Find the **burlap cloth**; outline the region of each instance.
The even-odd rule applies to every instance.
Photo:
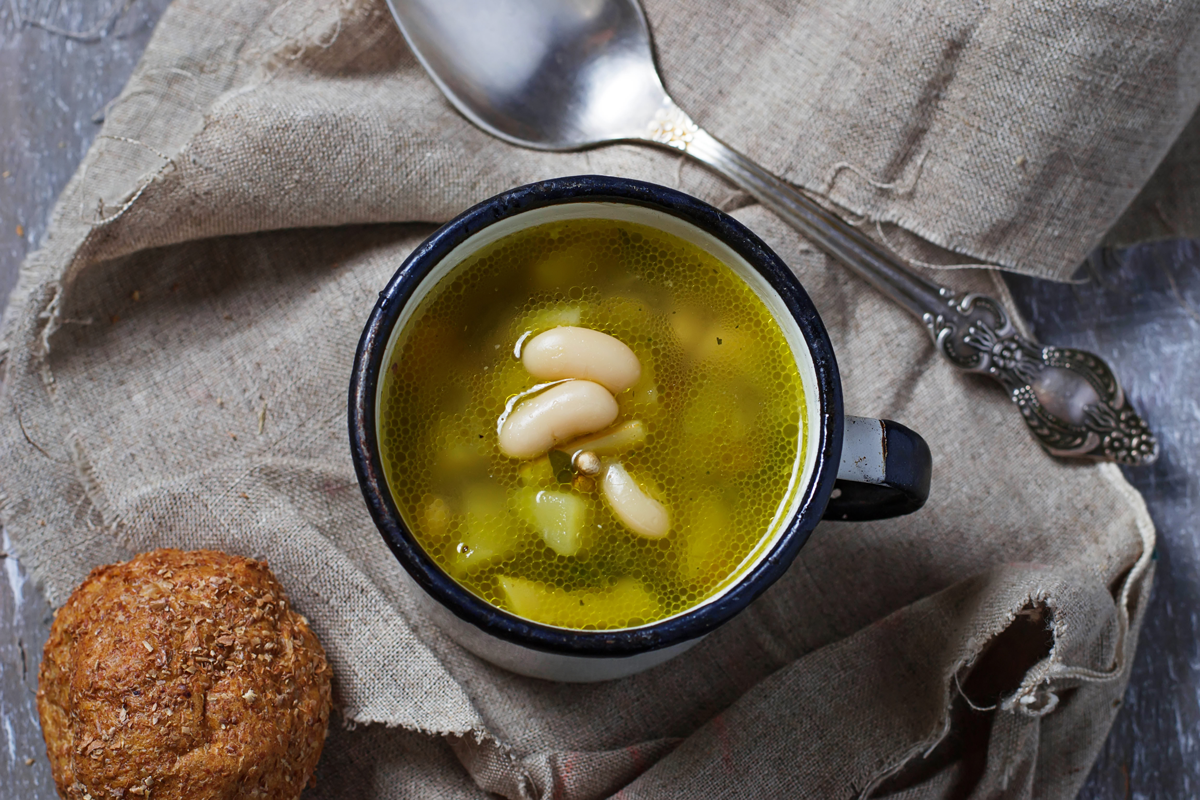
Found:
[[[1078,790],[1119,706],[1151,577],[1154,532],[1141,500],[1115,467],[1056,462],[1040,452],[1001,390],[943,365],[920,326],[718,178],[670,153],[625,145],[576,154],[540,154],[493,141],[454,113],[411,57],[381,1],[178,0],[166,13],[135,74],[60,202],[44,248],[28,259],[6,316],[7,366],[2,462],[3,520],[23,561],[57,605],[91,567],[157,546],[210,547],[267,559],[322,639],[336,671],[336,701],[353,732],[334,730],[311,797],[479,797],[489,790],[514,798],[858,797],[1070,797]],[[624,175],[678,187],[733,212],[791,263],[822,312],[837,351],[850,413],[895,417],[925,434],[936,457],[932,499],[920,513],[895,522],[821,525],[786,576],[743,614],[681,658],[629,680],[581,687],[516,678],[467,655],[419,616],[365,510],[347,452],[346,391],[354,346],[377,293],[403,258],[438,223],[491,194],[535,179],[588,172]],[[911,254],[962,260],[963,254],[1050,277],[1066,277],[1145,184],[1197,107],[1198,15],[1194,4],[1022,2],[1013,4],[668,2],[646,3],[669,89],[699,123],[797,184],[826,195]],[[944,272],[953,286],[1004,293],[993,272]]]

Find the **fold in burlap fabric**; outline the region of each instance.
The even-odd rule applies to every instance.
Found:
[[[91,567],[157,546],[210,547],[267,559],[322,639],[335,670],[337,704],[356,730],[331,737],[312,797],[580,797],[1071,797],[1079,788],[1119,705],[1152,572],[1153,530],[1141,501],[1115,467],[1060,463],[1040,452],[1001,390],[941,364],[921,327],[727,184],[671,153],[626,146],[562,155],[519,150],[485,136],[452,111],[410,56],[381,2],[180,0],[167,11],[140,65],[61,201],[44,248],[27,261],[6,317],[8,351],[2,441],[3,521],[25,563],[57,605]],[[925,434],[936,457],[933,496],[923,511],[897,522],[821,525],[787,575],[744,613],[681,658],[631,679],[591,686],[558,685],[511,676],[466,654],[420,617],[363,505],[348,455],[345,396],[355,343],[378,290],[432,226],[488,195],[530,180],[587,172],[630,176],[678,187],[729,210],[768,241],[795,270],[824,316],[841,365],[849,413],[896,418]],[[647,3],[669,89],[700,123],[773,169],[928,254],[940,247],[1049,276],[1065,277],[1142,186],[1196,108],[1197,14],[1174,5],[1025,3],[994,8],[946,3],[656,3]],[[990,272],[944,274],[955,288],[1004,292]]]

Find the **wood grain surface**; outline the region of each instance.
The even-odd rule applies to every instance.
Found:
[[[1137,798],[1183,798],[1200,796],[1200,515],[1200,243],[1175,241],[1143,246],[1122,254],[1099,253],[1081,268],[1079,284],[1055,284],[1019,276],[1008,279],[1020,309],[1043,341],[1087,348],[1107,358],[1162,441],[1162,456],[1155,466],[1125,473],[1143,493],[1159,532],[1157,578],[1123,710],[1080,796],[1089,800]],[[97,133],[106,106],[127,80],[168,0],[97,0],[93,3],[52,0],[11,0],[0,4],[0,300],[13,288],[19,263],[42,239],[56,198]],[[35,709],[36,674],[53,612],[12,554],[9,539],[2,537],[0,564],[0,799],[52,800],[55,796]],[[370,731],[345,732],[334,726],[330,738],[370,737]]]

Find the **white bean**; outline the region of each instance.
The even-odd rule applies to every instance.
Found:
[[[540,455],[559,443],[605,428],[615,420],[618,414],[618,404],[609,391],[599,384],[584,380],[572,380],[554,386],[526,400],[516,407],[503,423],[499,432],[499,444],[502,452],[511,458],[530,459]]]
[[[632,532],[640,536],[655,539],[661,538],[669,532],[670,524],[668,512],[662,504],[645,493],[619,462],[612,462],[605,468],[601,481],[603,497],[619,521]]]
[[[614,394],[618,394],[636,383],[641,374],[641,364],[631,349],[621,341],[607,334],[584,327],[564,326],[545,331],[529,340],[522,350],[522,360],[529,373],[540,380],[552,380],[571,378],[591,380],[602,385]]]

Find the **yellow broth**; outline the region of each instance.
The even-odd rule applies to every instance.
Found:
[[[434,562],[476,596],[533,621],[571,629],[616,629],[646,624],[681,613],[721,591],[747,568],[778,527],[799,486],[805,398],[795,359],[779,326],[752,289],[725,264],[679,237],[630,222],[596,219],[547,223],[518,232],[479,250],[442,279],[421,302],[397,340],[382,383],[379,419],[380,450],[388,485],[409,529]],[[510,399],[536,385],[515,353],[522,339],[559,325],[578,325],[608,333],[630,346],[642,363],[639,383],[618,395],[618,425],[635,419],[644,425],[644,443],[616,457],[640,485],[670,510],[670,533],[659,541],[638,537],[621,526],[596,490],[561,482],[547,458],[521,462],[499,453],[497,423]],[[580,546],[572,556],[554,551],[534,526],[528,503],[538,491],[571,493],[582,498]]]

